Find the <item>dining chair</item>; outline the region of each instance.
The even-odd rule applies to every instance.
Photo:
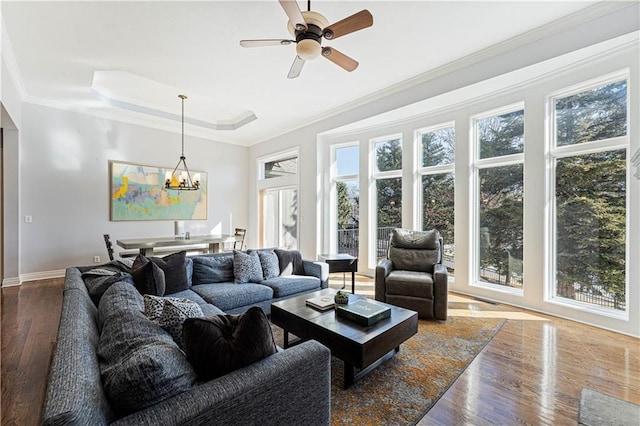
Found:
[[[103,234],[104,239],[109,257],[109,258],[112,262],[114,259],[114,252],[112,244],[110,240],[110,235],[108,234]]]
[[[233,245],[230,249],[225,249],[224,251],[242,250],[244,246],[244,242],[246,233],[246,229],[244,228],[235,228],[234,235],[235,239]]]
[[[112,243],[110,239],[110,234],[103,234],[103,235],[109,258],[112,262],[114,259],[114,251]],[[139,254],[139,250],[121,250],[119,253],[119,257],[134,257]]]
[[[235,238],[234,247],[235,250],[242,250],[244,243],[246,233],[246,229],[244,228],[235,228],[235,232],[234,234]]]

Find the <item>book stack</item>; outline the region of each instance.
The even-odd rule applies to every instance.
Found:
[[[334,300],[332,296],[324,296],[322,297],[318,297],[306,299],[306,305],[322,311],[332,309],[334,306]]]
[[[336,312],[338,316],[345,318],[366,326],[370,326],[386,318],[389,318],[391,313],[391,308],[382,306],[363,300],[358,300],[358,301],[345,305],[338,305],[336,308]]]

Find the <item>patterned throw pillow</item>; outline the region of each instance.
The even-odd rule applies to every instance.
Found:
[[[148,318],[157,323],[166,331],[169,333],[181,349],[184,349],[184,343],[182,335],[182,329],[184,321],[188,318],[204,316],[202,310],[198,304],[187,299],[168,297],[161,297],[146,295],[144,296],[145,310],[145,314]]]
[[[267,250],[265,251],[258,251],[258,254],[263,272],[264,278],[269,279],[276,277],[280,275],[279,260],[276,254],[271,250]]]
[[[233,260],[235,283],[244,283],[251,282],[258,283],[263,280],[263,273],[259,257],[257,251],[249,251],[246,253],[234,250],[233,255]]]

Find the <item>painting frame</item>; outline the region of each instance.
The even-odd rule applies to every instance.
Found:
[[[190,174],[200,173],[200,189],[195,191],[186,191],[166,189],[164,185],[165,172],[173,172],[173,168],[113,160],[108,160],[109,176],[109,219],[114,222],[129,221],[160,221],[191,220],[207,220],[208,206],[207,202],[208,176],[206,172],[190,170]]]

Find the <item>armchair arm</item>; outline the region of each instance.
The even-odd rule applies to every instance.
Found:
[[[382,259],[377,265],[375,271],[375,299],[379,301],[386,302],[386,278],[393,269],[393,264],[391,260],[387,259]]]
[[[306,275],[311,276],[317,277],[321,282],[321,288],[323,289],[328,288],[329,272],[329,265],[325,262],[306,260],[303,259],[303,264],[304,270]]]
[[[434,318],[443,321],[447,319],[448,297],[448,273],[446,267],[441,263],[434,264],[434,288],[433,286],[434,294]]]

